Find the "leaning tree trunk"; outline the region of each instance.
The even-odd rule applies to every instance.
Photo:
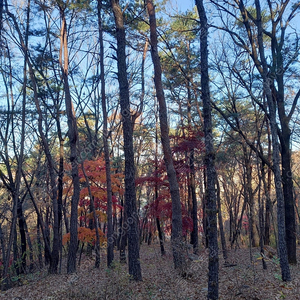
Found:
[[[273,151],[273,168],[275,185],[277,200],[277,216],[278,238],[278,245],[282,278],[283,281],[290,281],[291,279],[290,271],[289,267],[286,243],[284,199],[280,166],[280,149],[278,141],[277,129],[276,114],[276,109],[272,98],[272,94],[270,86],[272,79],[268,77],[268,67],[267,62],[264,51],[263,40],[263,31],[261,17],[261,10],[259,0],[255,0],[255,4],[257,13],[257,23],[258,33],[257,37],[258,41],[260,57],[263,69],[262,74],[264,87],[264,91],[266,95],[269,110],[269,114]]]
[[[208,270],[208,290],[207,299],[218,299],[218,269],[219,265],[218,248],[217,216],[215,184],[216,174],[214,163],[215,156],[213,144],[212,125],[211,106],[209,85],[208,62],[208,52],[207,43],[208,27],[205,9],[203,4],[203,0],[196,0],[197,9],[200,19],[200,33],[201,77],[201,83],[203,107],[204,128],[205,142],[205,148],[206,152],[205,157],[205,163],[207,171],[207,211],[206,209],[208,224],[207,232],[208,234],[209,260]]]
[[[164,157],[170,189],[172,204],[172,233],[171,240],[172,238],[173,259],[175,268],[182,272],[184,267],[184,261],[182,245],[182,214],[180,196],[176,173],[173,162],[172,154],[169,137],[169,130],[167,114],[167,110],[162,83],[161,76],[162,75],[161,66],[158,50],[158,46],[156,27],[156,22],[155,11],[152,0],[147,0],[147,8],[149,16],[150,28],[151,54],[154,67],[154,78],[157,98],[159,105],[159,114],[161,135],[161,139]]]
[[[123,17],[123,13],[120,7],[118,0],[111,0],[111,4],[114,15],[116,27],[117,48],[118,72],[118,78],[120,90],[120,104],[122,117],[125,163],[125,206],[128,228],[127,232],[128,238],[128,254],[129,274],[136,280],[142,280],[141,267],[140,268],[139,248],[138,219],[136,201],[135,178],[134,153],[133,146],[133,129],[130,108],[129,85],[127,76],[126,55],[126,37]]]

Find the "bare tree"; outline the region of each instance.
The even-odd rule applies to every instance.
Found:
[[[257,35],[258,40],[259,52],[261,62],[263,83],[264,83],[264,91],[266,95],[269,111],[269,115],[271,131],[273,151],[273,165],[274,177],[277,200],[277,216],[278,238],[278,245],[282,278],[283,281],[290,281],[291,277],[289,268],[287,251],[286,244],[285,217],[285,208],[283,191],[282,186],[282,180],[280,166],[280,149],[277,132],[276,110],[272,95],[271,86],[272,79],[269,78],[268,73],[268,66],[264,50],[263,39],[263,28],[261,10],[260,4],[259,0],[255,0],[256,11],[257,15],[257,26],[258,30]]]
[[[299,12],[299,3],[296,1],[286,1],[280,5],[269,0],[263,8],[262,19],[258,21],[256,3],[254,7],[248,6],[248,4],[238,0],[230,1],[225,4],[211,0],[221,12],[224,12],[228,18],[233,18],[233,28],[228,26],[229,22],[224,19],[222,13],[220,15],[224,26],[219,26],[213,25],[213,27],[223,30],[229,34],[236,45],[251,58],[256,70],[262,79],[263,73],[262,60],[257,37],[259,28],[261,22],[263,38],[262,44],[265,48],[267,42],[270,46],[270,53],[271,63],[268,63],[268,80],[272,94],[273,99],[276,103],[276,107],[280,124],[277,128],[280,145],[282,172],[281,171],[284,200],[285,221],[288,258],[290,263],[296,263],[296,242],[295,217],[292,174],[291,165],[291,127],[290,123],[300,96],[300,90],[295,90],[291,98],[286,92],[286,87],[285,78],[290,77],[290,73],[294,72],[293,66],[299,54],[298,38],[298,33],[290,26],[295,17]],[[256,103],[265,113],[270,118],[267,110],[267,106],[260,102],[253,91],[255,87],[249,85],[245,79],[239,74],[239,79],[249,92]],[[291,47],[285,45],[292,37],[297,42]],[[287,33],[290,27],[292,34]],[[243,28],[243,32],[235,30]],[[287,101],[290,106],[288,111]],[[268,160],[264,161],[268,164]],[[254,150],[253,146],[249,145]]]

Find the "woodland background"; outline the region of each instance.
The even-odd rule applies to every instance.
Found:
[[[225,299],[267,299],[265,295],[254,294],[257,278],[272,278],[274,297],[295,299],[297,266],[300,214],[298,205],[300,181],[299,122],[299,51],[300,1],[262,1],[198,1],[193,10],[179,11],[171,1],[89,1],[37,0],[18,1],[0,0],[0,272],[2,291],[35,282],[34,274],[44,274],[46,280],[57,280],[62,275],[71,287],[76,281],[90,282],[95,274],[104,275],[98,280],[107,283],[107,294],[93,293],[85,299],[139,299],[137,295],[142,292],[141,299],[174,299],[178,285],[193,284],[191,299],[219,299],[218,289]],[[170,298],[165,293],[157,294],[157,286],[145,287],[145,283],[166,276],[166,272],[153,273],[152,264],[164,264],[172,283]],[[238,280],[228,286],[228,278],[240,278],[243,269],[236,255],[251,268],[251,281]],[[84,299],[81,288],[61,297]],[[119,283],[115,291],[104,277],[107,272]],[[196,286],[204,280],[208,288]],[[259,272],[253,267],[259,262]],[[155,294],[145,296],[145,290]],[[132,288],[137,291],[128,296]]]

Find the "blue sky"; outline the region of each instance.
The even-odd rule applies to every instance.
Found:
[[[175,8],[177,6],[180,11],[192,10],[194,8],[195,4],[195,0],[171,0],[172,6],[173,4]]]

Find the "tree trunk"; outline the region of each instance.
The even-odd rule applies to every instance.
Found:
[[[250,163],[250,159],[252,150],[250,148],[250,153],[248,153],[246,146],[247,145],[243,145],[244,161],[245,172],[244,177],[244,186],[245,196],[244,196],[247,202],[249,209],[249,232],[250,242],[252,247],[256,247],[255,236],[255,230],[254,209],[254,201],[252,185],[252,167]]]
[[[208,248],[208,230],[207,232],[208,224],[207,215],[206,211],[207,205],[207,199],[208,195],[207,190],[207,170],[205,169],[203,169],[203,180],[204,190],[203,195],[202,206],[203,220],[202,218],[203,226],[203,239],[202,243],[204,244],[205,248]]]
[[[223,256],[226,265],[228,257],[227,252],[226,240],[224,231],[222,215],[221,202],[220,187],[219,183],[218,178],[216,178],[217,188],[217,200],[218,218],[219,227],[220,231],[221,241]]]
[[[17,213],[19,228],[20,235],[21,249],[21,260],[20,273],[24,273],[26,272],[26,268],[27,246],[26,236],[25,227],[25,221],[23,213],[22,203],[20,199],[19,198],[18,203]]]
[[[126,220],[126,215],[123,209],[123,215],[121,216],[120,225],[120,230],[119,237],[120,241],[119,243],[120,259],[120,263],[126,263],[127,259],[126,258],[126,250],[127,232],[127,228],[125,228]]]
[[[267,178],[267,182],[265,177],[265,173],[264,172],[262,177],[263,181],[266,198],[265,219],[265,232],[264,236],[265,240],[263,244],[268,245],[270,244],[270,227],[271,227],[270,223],[270,219],[272,207],[272,203],[270,198],[271,188],[271,180],[272,172],[271,168],[268,167]],[[270,128],[269,123],[267,118],[268,138],[268,159],[270,162],[272,158],[271,147],[271,143]]]
[[[179,270],[179,272],[184,272],[184,262],[182,242],[182,212],[179,189],[171,151],[169,136],[169,130],[166,104],[161,77],[162,76],[161,65],[158,50],[158,45],[156,27],[156,22],[155,11],[152,0],[147,0],[147,8],[149,16],[150,28],[151,54],[154,67],[154,79],[157,99],[159,104],[159,114],[161,135],[161,139],[164,157],[170,189],[172,204],[172,233],[171,240],[172,238],[173,259],[175,268]]]
[[[190,187],[192,202],[192,214],[193,226],[193,230],[191,233],[191,243],[193,246],[193,254],[197,254],[199,249],[198,234],[198,209],[196,192],[195,187],[195,176],[194,155],[194,150],[193,148],[190,152],[189,162],[190,168],[190,175],[189,173],[190,179]]]
[[[297,264],[296,251],[296,217],[294,208],[295,202],[293,192],[293,183],[291,163],[291,153],[290,149],[291,131],[289,124],[291,116],[287,116],[285,109],[284,77],[283,66],[283,59],[281,46],[277,44],[277,39],[274,37],[272,41],[273,47],[276,47],[276,56],[277,70],[276,75],[277,91],[272,82],[272,96],[274,97],[277,104],[278,112],[281,128],[281,134],[279,135],[281,148],[282,180],[285,209],[285,219],[286,239],[288,258],[289,263],[293,264]]]
[[[118,70],[118,78],[120,90],[120,104],[122,117],[124,146],[125,164],[125,206],[128,229],[127,231],[128,239],[128,255],[129,273],[133,278],[135,280],[142,280],[141,269],[139,255],[139,245],[138,222],[139,219],[137,213],[136,201],[135,178],[134,153],[133,146],[133,128],[130,110],[129,85],[127,76],[126,55],[126,37],[123,16],[118,0],[111,0],[111,4],[114,15],[116,27],[117,48]]]
[[[42,248],[42,244],[40,234],[40,222],[38,218],[37,223],[37,250],[38,254],[36,255],[38,255],[39,267],[41,270],[43,267],[43,263]]]
[[[0,221],[0,241],[1,249],[2,257],[2,261],[4,262],[6,261],[6,257],[5,253],[6,253],[4,236],[1,223]]]
[[[78,157],[77,153],[78,137],[78,133],[76,117],[71,97],[68,80],[68,71],[69,61],[68,52],[67,25],[66,23],[64,7],[60,7],[60,15],[62,23],[60,41],[61,39],[59,62],[61,68],[64,85],[65,99],[66,110],[68,127],[68,134],[70,146],[70,153],[71,171],[73,183],[73,193],[71,201],[70,233],[70,242],[69,247],[67,267],[68,274],[76,272],[76,254],[78,246],[78,208],[80,189],[78,170]],[[63,60],[62,57],[62,52],[63,54]]]
[[[157,214],[156,219],[156,224],[158,232],[160,247],[162,256],[165,255],[165,251],[164,247],[163,236],[160,223],[160,219],[158,215],[158,207],[159,203],[158,196],[159,196],[158,189],[158,120],[157,111],[155,114],[155,121],[156,126],[155,135],[155,174],[156,178],[155,189],[155,198],[154,200],[156,204],[156,206],[155,210]],[[146,214],[146,221],[147,219],[147,212]]]
[[[286,143],[285,141],[286,146],[281,147],[282,174],[282,180],[284,197],[285,209],[285,215],[286,237],[288,258],[289,264],[297,264],[296,249],[296,226],[295,211],[294,207],[295,203],[293,192],[294,189],[293,184],[291,165],[291,156],[289,148],[289,143],[290,137],[288,137]],[[284,137],[284,132],[282,134]]]
[[[211,104],[209,85],[208,62],[208,50],[207,43],[208,27],[205,9],[203,4],[203,0],[196,0],[197,9],[200,19],[200,33],[201,77],[201,83],[203,107],[204,130],[205,140],[205,147],[206,151],[205,158],[205,163],[207,171],[207,210],[206,208],[208,224],[207,232],[208,234],[209,259],[208,270],[208,290],[207,299],[218,299],[218,269],[219,265],[218,248],[217,216],[215,184],[216,174],[214,163],[215,157],[213,142],[212,127]]]
[[[264,171],[264,165],[262,162],[261,175],[259,175],[259,188],[258,195],[259,215],[259,237],[260,253],[261,253],[263,269],[267,269],[267,266],[264,257],[264,233],[264,202],[261,196],[261,187],[262,179]]]
[[[102,103],[103,123],[103,140],[105,160],[106,179],[107,187],[107,266],[110,267],[112,263],[114,257],[114,253],[113,251],[115,242],[113,237],[112,200],[112,191],[111,174],[110,161],[108,141],[108,124],[107,116],[106,101],[104,69],[104,51],[103,38],[102,19],[101,15],[102,5],[102,0],[98,0],[98,24],[99,30],[100,52],[100,64],[101,96]]]

